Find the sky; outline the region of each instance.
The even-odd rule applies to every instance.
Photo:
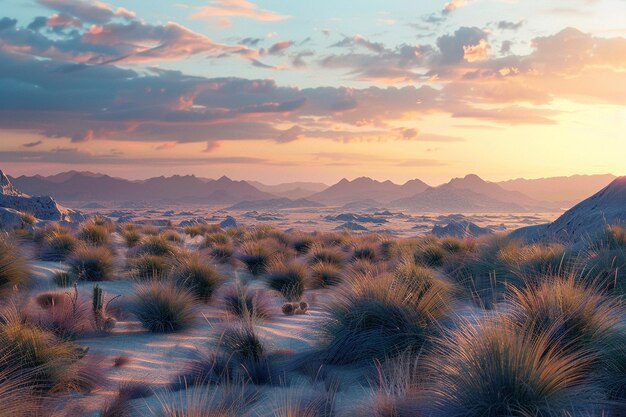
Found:
[[[0,168],[11,175],[51,174],[69,170],[86,170],[135,179],[161,175],[190,174],[211,178],[255,179],[270,184],[294,181],[334,182],[364,176],[401,183],[417,177],[433,185],[472,172],[490,180],[604,173],[626,175],[626,0],[207,0],[113,0],[105,2],[81,0],[1,0],[0,17]]]

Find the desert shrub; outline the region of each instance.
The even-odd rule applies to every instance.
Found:
[[[423,282],[406,283],[397,279],[392,274],[380,273],[372,273],[363,275],[351,276],[347,284],[340,287],[337,300],[326,308],[328,317],[322,325],[321,335],[327,361],[331,363],[344,363],[370,361],[375,358],[391,357],[406,351],[418,352],[436,331],[438,319],[448,312],[449,296],[446,287],[435,283],[430,284]]]
[[[509,245],[501,249],[498,255],[499,260],[510,268],[511,273],[523,280],[525,284],[537,285],[543,276],[564,273],[571,270],[573,263],[572,254],[569,253],[563,245],[557,244],[534,244],[525,246]]]
[[[103,227],[108,233],[113,233],[115,230],[115,226],[111,220],[100,216],[96,216],[90,220],[91,223],[97,226]]]
[[[432,283],[437,281],[437,277],[434,270],[430,268],[421,265],[417,265],[409,260],[407,259],[400,263],[393,272],[395,278],[399,281],[407,284],[420,286],[425,285],[425,287],[432,285]]]
[[[28,320],[44,330],[51,332],[61,340],[73,340],[77,338],[85,332],[92,329],[92,323],[90,319],[90,312],[86,303],[79,296],[76,287],[73,291],[63,292],[45,292],[38,295],[35,299],[36,304],[40,307],[40,310],[28,313]]]
[[[626,228],[621,225],[609,225],[599,233],[596,238],[592,243],[592,247],[613,250],[618,249],[622,249],[626,248]]]
[[[442,267],[447,254],[446,250],[437,242],[426,240],[418,245],[413,252],[413,256],[415,263],[429,267]]]
[[[130,275],[136,279],[143,280],[160,279],[168,274],[170,267],[168,260],[162,256],[153,255],[149,253],[146,253],[133,258],[128,259],[128,267]]]
[[[244,263],[252,275],[257,276],[263,274],[266,270],[268,264],[276,252],[275,244],[270,241],[265,240],[261,241],[249,241],[244,243],[241,248],[241,252],[236,256],[240,261]]]
[[[132,303],[131,310],[146,329],[155,333],[162,333],[175,332],[186,329],[193,323],[196,318],[196,308],[194,304],[194,295],[187,289],[157,282],[152,283],[140,286]]]
[[[246,320],[263,320],[271,317],[271,308],[267,294],[261,290],[252,290],[238,283],[225,289],[222,295],[222,302],[226,311],[231,315],[242,318]]]
[[[311,236],[303,234],[297,234],[292,236],[291,243],[291,247],[297,252],[301,254],[307,253],[314,243],[314,240]]]
[[[89,222],[82,225],[78,234],[78,238],[83,241],[91,245],[99,246],[108,245],[110,242],[110,237],[109,232],[105,226],[98,224],[94,222]]]
[[[28,270],[27,265],[18,248],[15,244],[10,241],[9,236],[0,232],[0,291],[4,291],[25,282],[28,277]]]
[[[28,225],[32,226],[35,224],[37,220],[33,214],[26,212],[21,212],[20,215],[20,219],[23,225]]]
[[[510,301],[512,312],[512,317],[515,323],[526,331],[552,338],[551,346],[558,347],[565,352],[580,351],[593,352],[599,360],[606,356],[605,348],[618,333],[618,324],[624,318],[622,308],[617,302],[600,294],[590,287],[576,282],[575,276],[563,277],[554,277],[548,278],[538,287],[529,286],[523,289],[513,289]]]
[[[600,286],[600,287],[618,295],[626,295],[626,248],[607,249],[596,249],[589,252],[584,262],[579,268],[587,273],[582,273],[585,281],[592,281],[594,285]]]
[[[280,261],[273,264],[268,271],[267,281],[269,288],[279,292],[288,300],[299,300],[302,296],[304,292],[306,282],[308,278],[308,270],[305,264],[294,261],[286,262]]]
[[[82,281],[105,281],[113,279],[113,274],[115,269],[114,264],[114,258],[110,250],[105,247],[79,246],[72,254],[68,261],[70,274],[75,280]]]
[[[218,271],[199,256],[195,254],[189,254],[180,258],[172,269],[171,276],[174,282],[179,286],[187,288],[199,299],[205,302],[208,302],[217,288],[224,282],[224,278]]]
[[[538,337],[533,333],[525,332],[503,320],[491,320],[487,319],[476,325],[464,323],[451,333],[446,335],[434,350],[429,362],[429,369],[438,377],[432,390],[437,411],[434,415],[446,416],[491,417],[518,415],[523,416],[556,416],[573,415],[584,410],[590,401],[585,388],[585,372],[589,359],[586,355],[567,354],[552,346],[550,337]]]
[[[331,263],[320,262],[311,266],[311,271],[309,281],[312,288],[326,288],[340,284],[343,280],[343,274],[341,268],[335,264]]]
[[[193,238],[194,237],[206,234],[207,233],[215,233],[223,231],[218,225],[212,224],[206,224],[198,223],[184,227],[184,233],[188,235]]]
[[[246,324],[226,328],[222,333],[220,339],[220,348],[228,355],[242,361],[250,360],[257,361],[261,359],[266,354],[264,343],[258,336],[252,325]]]
[[[316,264],[321,262],[326,263],[332,264],[340,266],[344,263],[345,255],[338,247],[333,246],[325,247],[319,244],[315,244],[310,248],[309,254],[308,261],[310,265]]]
[[[59,287],[69,287],[73,285],[76,280],[67,272],[63,271],[58,271],[60,272],[57,272],[53,275],[52,280],[55,285]]]
[[[28,375],[28,385],[37,390],[66,390],[76,386],[77,375],[71,375],[72,366],[81,356],[80,350],[71,342],[59,340],[54,334],[24,320],[16,310],[12,309],[4,315],[0,321],[0,346],[9,348],[2,357],[0,361],[0,372],[18,372]]]
[[[141,226],[141,232],[145,235],[151,236],[155,236],[159,235],[161,230],[157,227],[155,225],[149,224],[145,224]]]
[[[136,230],[134,229],[130,229],[126,230],[122,229],[121,235],[125,242],[128,248],[132,248],[136,246],[140,243],[142,237],[140,233]]]
[[[471,296],[474,302],[483,308],[492,308],[497,302],[501,301],[508,288],[515,287],[522,287],[524,283],[520,276],[513,273],[513,268],[506,256],[501,254],[509,254],[517,252],[520,247],[518,243],[500,235],[496,235],[481,241],[475,251],[457,254],[446,259],[443,269],[454,281],[462,286]]]
[[[11,369],[5,369],[0,372],[0,409],[3,415],[15,417],[28,417],[41,414],[40,405],[38,399],[35,395],[33,388],[29,383],[29,373]],[[0,368],[3,368],[3,364],[9,354],[10,347],[4,347],[0,349]]]
[[[225,262],[229,260],[233,256],[234,252],[234,247],[230,244],[216,244],[210,249],[209,253],[213,258],[220,262]]]
[[[77,246],[77,240],[69,233],[54,231],[43,238],[40,254],[40,259],[47,261],[63,261]]]
[[[366,245],[368,244],[362,244],[355,247],[353,251],[353,255],[352,255],[354,259],[363,259],[371,261],[376,261],[377,257],[377,247],[372,244]]]
[[[207,233],[204,237],[204,243],[205,247],[212,248],[218,245],[228,245],[231,241],[228,235],[222,232],[215,232],[213,233]]]
[[[399,248],[398,241],[391,239],[386,239],[379,243],[379,251],[383,259],[388,260],[392,258],[397,252]]]
[[[160,236],[164,238],[167,241],[175,243],[183,243],[185,239],[174,230],[169,229],[162,232],[161,232]]]
[[[177,249],[175,245],[171,242],[167,240],[162,236],[156,235],[150,235],[138,245],[135,247],[130,255],[133,256],[137,256],[145,254],[148,254],[156,256],[163,256],[170,255],[176,253]]]

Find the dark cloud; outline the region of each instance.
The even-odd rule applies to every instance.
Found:
[[[7,29],[11,29],[15,27],[17,23],[17,19],[13,19],[6,17],[4,17],[0,19],[0,31],[2,31]]]
[[[43,142],[42,140],[38,140],[38,141],[31,142],[23,144],[22,147],[29,148],[36,147],[42,144]]]
[[[498,29],[505,30],[517,30],[521,28],[524,24],[525,23],[522,19],[522,21],[514,22],[502,20],[503,21],[499,21],[497,25]]]

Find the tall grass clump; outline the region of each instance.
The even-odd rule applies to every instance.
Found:
[[[41,244],[40,254],[40,258],[45,261],[64,261],[78,245],[76,238],[71,233],[63,231],[54,231],[45,235]]]
[[[449,310],[449,296],[448,289],[437,282],[433,283],[419,282],[409,283],[399,280],[390,274],[371,272],[350,277],[346,284],[338,288],[338,298],[326,308],[328,317],[322,325],[321,335],[326,361],[333,363],[365,362],[394,356],[407,351],[418,352],[432,335],[436,333],[438,322]]]
[[[226,234],[222,232],[214,232],[205,234],[204,239],[204,246],[208,248],[212,248],[219,245],[227,245],[231,243],[230,237]]]
[[[324,246],[317,243],[312,245],[309,251],[308,262],[311,265],[316,264],[321,262],[325,263],[332,264],[339,266],[343,265],[345,258],[345,254],[341,250],[341,249],[335,246]]]
[[[195,297],[189,290],[171,285],[157,282],[153,282],[139,287],[132,303],[131,311],[141,323],[143,327],[152,332],[157,333],[165,333],[181,331],[187,328],[195,321],[196,317]]]
[[[605,296],[586,284],[577,282],[575,276],[571,275],[566,277],[546,277],[543,283],[537,287],[529,286],[523,289],[513,289],[510,301],[513,321],[521,328],[528,332],[546,335],[553,338],[552,345],[566,352],[579,351],[593,352],[598,360],[606,359],[608,347],[619,333],[619,324],[624,318],[623,306],[613,299]]]
[[[444,263],[443,269],[450,277],[454,281],[462,286],[476,304],[484,308],[492,308],[503,299],[504,294],[512,287],[523,287],[524,281],[519,274],[514,274],[514,266],[509,263],[508,255],[520,251],[520,245],[515,241],[499,235],[494,235],[480,241],[474,251],[458,254],[448,257]]]
[[[439,267],[443,266],[446,256],[448,253],[437,240],[426,239],[419,243],[413,252],[413,256],[415,263],[429,267]]]
[[[312,266],[309,278],[310,286],[313,288],[325,288],[338,285],[343,281],[344,275],[341,268],[334,263],[319,262]]]
[[[304,292],[306,283],[308,278],[308,272],[307,265],[296,261],[277,261],[272,264],[268,271],[267,279],[268,287],[278,292],[288,300],[293,301],[300,300]]]
[[[235,317],[253,321],[266,319],[272,316],[271,306],[269,302],[268,295],[262,290],[253,290],[239,283],[237,283],[227,288],[222,294],[222,303],[227,313]]]
[[[72,254],[68,260],[69,268],[69,273],[73,276],[75,280],[82,281],[105,281],[113,279],[113,275],[115,270],[114,261],[114,257],[109,249],[105,247],[79,246]]]
[[[91,245],[98,246],[102,246],[110,244],[110,238],[109,231],[105,226],[92,221],[84,224],[81,227],[78,234],[78,238],[84,242]]]
[[[26,262],[22,256],[17,246],[10,240],[8,235],[4,233],[0,233],[0,292],[2,292],[12,288],[25,282],[28,277],[28,270]]]
[[[175,283],[179,286],[187,288],[199,299],[204,302],[208,302],[211,298],[219,286],[224,282],[224,278],[217,269],[209,264],[197,254],[188,254],[181,257],[174,266],[171,273],[171,277]]]
[[[168,229],[161,232],[160,236],[164,238],[167,241],[175,243],[182,243],[184,242],[184,238],[174,230],[170,229]]]
[[[217,261],[223,263],[228,262],[232,257],[235,251],[233,245],[229,243],[230,244],[216,244],[211,247],[209,251],[210,256],[214,258]]]
[[[160,235],[150,235],[145,239],[131,251],[130,256],[136,256],[146,254],[157,256],[162,256],[171,255],[177,253],[177,246]]]
[[[243,244],[240,249],[240,253],[236,256],[240,261],[244,263],[246,267],[253,276],[258,276],[266,272],[267,266],[276,253],[276,244],[270,240],[262,240],[258,241],[248,241]]]
[[[28,385],[38,391],[61,391],[78,389],[82,385],[80,379],[81,375],[73,373],[73,366],[83,354],[74,343],[61,340],[51,332],[47,331],[36,325],[28,323],[15,309],[11,309],[2,316],[0,323],[0,346],[7,347],[0,361],[0,372],[17,372],[28,376]]]
[[[166,257],[154,255],[147,253],[128,259],[128,267],[129,273],[134,279],[143,280],[160,279],[168,275],[171,268],[170,262]]]
[[[502,319],[485,319],[478,324],[464,323],[443,338],[432,351],[429,362],[430,371],[436,378],[432,392],[436,412],[428,415],[443,416],[490,417],[511,416],[555,416],[578,415],[586,410],[589,405],[593,394],[586,384],[586,371],[590,357],[582,353],[565,353],[552,344],[552,339],[544,334],[538,336],[535,332],[524,331]]]
[[[142,237],[141,233],[135,228],[127,228],[122,229],[120,233],[126,244],[127,248],[133,248],[138,245],[141,241]]]

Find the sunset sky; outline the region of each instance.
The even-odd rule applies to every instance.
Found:
[[[332,183],[342,178],[364,176],[401,182],[417,177],[433,185],[472,172],[490,180],[598,173],[626,174],[626,0],[314,0],[114,0],[103,2],[80,0],[0,0],[0,168],[12,175],[88,170],[130,178],[177,174],[259,180],[270,183],[304,180]]]

